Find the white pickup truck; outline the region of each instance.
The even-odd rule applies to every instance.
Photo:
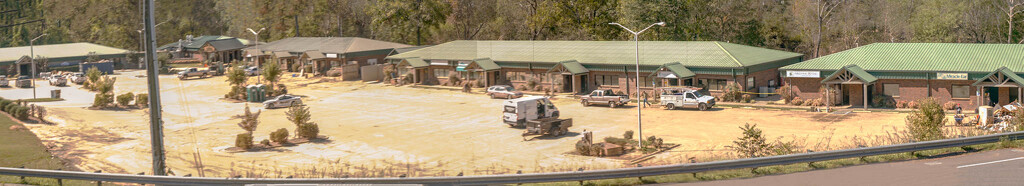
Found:
[[[696,108],[702,111],[711,109],[715,104],[715,97],[701,94],[699,88],[679,87],[662,87],[657,90],[660,94],[660,105],[664,107],[665,109],[670,110],[681,107],[687,107]]]
[[[197,77],[201,78],[209,76],[211,76],[214,74],[209,70],[205,69],[201,70],[197,68],[187,68],[187,69],[177,73],[178,78],[183,80],[188,78],[191,77]]]

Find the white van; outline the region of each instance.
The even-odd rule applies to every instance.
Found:
[[[524,127],[527,120],[534,120],[548,118],[559,118],[559,111],[550,101],[547,97],[537,96],[532,96],[521,98],[503,101],[503,122],[513,127]]]

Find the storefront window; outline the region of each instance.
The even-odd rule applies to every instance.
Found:
[[[754,77],[748,77],[746,81],[746,89],[751,89],[755,88],[755,81]]]
[[[968,85],[953,85],[951,89],[951,94],[952,98],[969,98],[970,96],[970,86]]]
[[[619,84],[618,79],[618,75],[597,75],[595,80],[598,85],[613,86],[618,86]]]
[[[652,79],[647,77],[641,76],[638,82],[640,82],[639,85],[639,87],[651,87],[653,86],[653,82]]]
[[[883,94],[888,95],[894,97],[899,97],[900,95],[899,86],[900,88],[899,84],[883,84]]]
[[[709,90],[723,90],[729,81],[722,79],[701,79],[700,78],[698,87],[705,87]]]
[[[447,78],[449,75],[450,69],[433,69],[435,77],[442,78]]]

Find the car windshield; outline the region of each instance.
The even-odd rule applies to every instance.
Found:
[[[511,91],[515,91],[515,89],[511,87],[505,87],[505,90],[511,92]]]
[[[694,91],[693,93],[696,97],[700,98],[698,97],[703,97],[703,95],[697,91]]]

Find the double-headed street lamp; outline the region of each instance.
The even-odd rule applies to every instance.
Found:
[[[255,31],[251,28],[247,28],[248,31],[255,35],[255,47],[257,54],[255,54],[256,60],[255,59],[257,69],[257,73],[256,71],[258,83],[261,83],[261,78],[262,72],[260,72],[261,65],[260,58],[262,51],[260,51],[258,47],[259,41],[258,43],[259,33],[260,33],[266,29],[264,28],[260,28],[259,31]]]
[[[640,74],[639,76],[640,70],[639,65],[640,61],[639,52],[639,37],[638,39],[639,34],[643,32],[656,25],[661,26],[666,26],[665,22],[661,22],[655,23],[637,32],[634,31],[618,23],[608,23],[610,24],[619,26],[634,35],[635,44],[636,48],[636,85],[635,83],[638,104],[637,108],[638,126],[638,132],[639,138],[638,149],[642,150],[642,142],[644,137],[642,131],[641,109],[639,97],[640,97],[640,84],[639,80]]]
[[[37,98],[35,78],[36,78],[37,71],[36,66],[37,66],[34,61],[35,56],[34,53],[34,41],[41,38],[42,37],[47,35],[49,35],[45,33],[38,36],[31,40],[30,41],[30,60],[32,67],[31,66],[32,79],[31,79],[33,90],[33,99]]]

